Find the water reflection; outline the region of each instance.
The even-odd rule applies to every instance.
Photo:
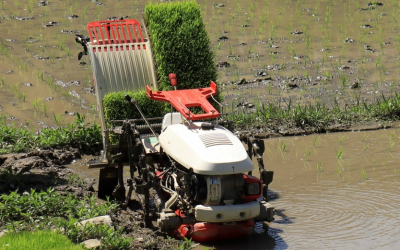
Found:
[[[244,239],[232,240],[220,242],[203,244],[203,246],[211,248],[212,247],[217,250],[231,250],[252,249],[256,250],[277,249],[285,249],[288,247],[284,241],[279,235],[284,231],[278,228],[268,227],[264,233],[258,234],[255,233],[248,237]],[[204,249],[200,247],[195,249]]]
[[[400,218],[397,213],[400,209],[400,192],[399,177],[396,173],[400,156],[400,146],[399,129],[390,129],[365,132],[337,133],[295,137],[269,139],[265,141],[267,149],[263,160],[269,168],[275,171],[274,180],[270,185],[269,195],[270,202],[276,209],[275,221],[264,227],[265,232],[261,234],[255,233],[246,239],[205,244],[208,248],[213,246],[217,249],[400,249]],[[283,143],[287,144],[284,150],[279,146]],[[252,172],[257,176],[257,171]],[[340,149],[342,153],[338,155]]]

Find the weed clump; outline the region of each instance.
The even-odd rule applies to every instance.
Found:
[[[13,123],[11,126],[6,125],[6,117],[0,117],[0,154],[26,152],[33,150],[40,149],[58,148],[59,149],[72,147],[77,148],[85,152],[89,152],[94,153],[102,144],[101,128],[99,124],[89,124],[85,122],[86,116],[77,113],[75,123],[70,123],[65,127],[45,128],[36,133],[31,129],[21,126],[16,127]]]
[[[125,217],[118,217],[122,214],[117,203],[109,200],[105,202],[97,202],[95,196],[89,196],[79,197],[68,192],[63,195],[51,188],[44,191],[38,191],[32,190],[21,194],[16,191],[6,194],[0,194],[0,232],[7,228],[8,232],[5,236],[7,240],[14,237],[24,237],[24,234],[32,234],[30,233],[20,233],[25,231],[37,233],[55,231],[63,234],[68,237],[70,241],[77,244],[85,240],[94,238],[101,239],[101,249],[117,250],[122,249],[191,249],[192,241],[188,240],[183,242],[170,239],[161,238],[154,235],[150,229],[145,230],[137,225],[132,227],[135,223],[132,220],[132,215]],[[82,220],[96,217],[109,214],[113,221],[123,220],[132,228],[116,225],[112,226],[99,224],[97,225],[89,223],[82,225],[78,222]],[[76,249],[75,248],[64,248],[54,247],[49,249]],[[140,242],[134,239],[139,236],[142,238]],[[3,237],[0,240],[0,248],[3,249],[2,241]],[[15,249],[14,243],[9,245],[11,249]],[[55,232],[48,237],[56,237]]]
[[[81,245],[76,245],[71,242],[68,238],[59,233],[54,233],[50,231],[45,231],[29,232],[25,232],[27,231],[19,233],[10,233],[5,235],[4,237],[0,238],[0,247],[6,246],[4,247],[11,249],[35,249],[50,250],[54,249],[71,250],[84,250],[85,248]]]
[[[353,105],[340,106],[337,103],[331,107],[322,102],[318,102],[314,105],[311,104],[302,106],[298,104],[294,106],[290,100],[285,108],[279,104],[269,103],[267,105],[258,100],[255,111],[253,112],[234,111],[228,115],[228,119],[235,121],[235,125],[237,129],[245,129],[250,123],[255,127],[267,127],[271,129],[277,129],[282,124],[292,127],[305,129],[303,130],[308,133],[334,131],[340,125],[348,125],[360,123],[368,121],[396,121],[400,119],[400,95],[395,93],[387,97],[383,96],[377,99],[372,103],[367,104],[364,100],[359,100]],[[232,102],[232,110],[235,110],[234,104]]]

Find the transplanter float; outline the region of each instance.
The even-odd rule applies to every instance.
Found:
[[[104,21],[89,23],[88,28],[90,39],[77,35],[77,42],[81,43],[85,49],[81,54],[88,54],[93,68],[97,99],[97,103],[102,125],[104,146],[102,162],[93,163],[89,167],[100,167],[99,196],[113,195],[127,206],[134,191],[142,205],[146,224],[150,225],[153,218],[161,231],[180,237],[187,237],[200,242],[245,237],[252,233],[257,221],[274,221],[274,209],[267,201],[267,188],[273,177],[273,172],[265,170],[262,158],[264,147],[263,141],[246,134],[235,135],[229,129],[231,123],[222,120],[219,112],[207,100],[217,94],[217,85],[213,81],[208,88],[176,90],[177,82],[175,74],[170,74],[170,80],[175,89],[171,91],[153,91],[148,85],[156,89],[155,76],[149,40],[144,38],[139,23],[134,20]],[[161,117],[146,118],[136,101],[126,95],[126,100],[141,113],[143,118],[105,121],[104,116],[103,98],[107,93],[136,89],[145,88],[148,98],[169,103],[178,112],[170,112]],[[252,176],[253,167],[252,156],[257,158],[261,179]],[[130,176],[125,180],[123,176],[124,161],[129,164]],[[191,107],[200,107],[204,113],[191,112]],[[114,144],[109,141],[112,136],[117,137],[118,143]],[[247,144],[248,150],[244,148],[243,143]],[[125,185],[129,187],[126,195]]]

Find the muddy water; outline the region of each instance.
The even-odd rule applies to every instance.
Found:
[[[276,209],[275,221],[264,227],[265,233],[255,233],[246,239],[199,245],[196,249],[203,249],[203,246],[219,249],[396,249],[400,248],[400,219],[398,215],[400,208],[400,168],[398,163],[400,159],[400,128],[383,130],[324,134],[306,136],[265,139],[266,150],[264,160],[266,168],[275,171],[274,179],[270,186],[270,202]],[[84,178],[98,178],[98,170],[89,170],[84,163],[90,158],[86,157],[83,161],[69,166],[74,169]],[[124,174],[127,178],[129,174],[127,167]],[[255,176],[259,171],[254,171]]]
[[[370,132],[337,133],[308,136],[270,139],[265,141],[267,149],[263,159],[267,168],[275,171],[274,180],[270,186],[271,203],[276,209],[275,222],[269,223],[269,227],[263,234],[254,234],[247,239],[206,245],[220,249],[396,249],[400,248],[400,219],[398,215],[400,207],[400,169],[399,165],[400,135],[400,129],[389,129]]]
[[[221,1],[217,3],[213,1],[198,0],[215,55],[215,62],[227,62],[229,67],[220,67],[218,80],[225,95],[225,104],[247,100],[253,102],[258,98],[263,102],[286,102],[313,103],[317,101],[331,103],[335,100],[342,105],[353,102],[358,98],[364,98],[367,103],[382,95],[398,92],[400,38],[399,33],[400,7],[396,1],[385,1],[383,5],[368,6],[369,1],[283,0]],[[82,64],[76,58],[82,47],[75,43],[75,34],[87,35],[86,26],[92,21],[131,17],[142,21],[145,1],[112,0],[94,1],[56,1],[42,2],[23,0],[23,1],[0,1],[0,38],[1,42],[0,59],[0,114],[8,116],[10,121],[17,124],[29,122],[34,128],[66,123],[74,120],[73,113],[88,114],[88,119],[97,121],[92,83],[92,70],[87,57],[83,57]],[[231,84],[244,78],[248,82],[242,85]],[[359,88],[351,89],[357,81]]]

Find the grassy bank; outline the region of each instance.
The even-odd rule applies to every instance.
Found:
[[[360,123],[382,121],[398,121],[400,118],[400,94],[394,93],[388,97],[381,96],[376,98],[374,103],[368,104],[362,99],[358,97],[354,103],[346,103],[343,105],[336,104],[328,106],[326,103],[318,102],[314,105],[303,106],[289,102],[284,105],[270,103],[266,104],[259,102],[255,105],[255,110],[242,110],[230,113],[224,118],[235,122],[236,129],[248,129],[258,127],[273,130],[278,130],[281,125],[302,129],[307,128],[312,132],[318,132],[335,131],[335,127],[346,125],[355,125]],[[90,150],[98,152],[101,148],[101,127],[97,124],[89,124],[85,122],[85,117],[78,114],[75,123],[71,123],[64,127],[44,129],[37,133],[23,126],[16,127],[15,125],[7,126],[5,116],[0,121],[0,154],[15,152],[23,152],[35,149],[58,148],[62,148],[75,147],[84,150]],[[232,103],[232,110],[235,110],[235,103]],[[158,116],[162,113],[150,113]]]
[[[52,250],[56,249],[61,250],[79,250],[86,249],[82,246],[73,244],[68,238],[61,234],[48,231],[26,232],[5,234],[5,236],[0,238],[0,248],[6,247],[6,249],[13,250],[37,249],[46,250]]]
[[[62,196],[52,189],[48,189],[47,191],[37,192],[32,189],[30,193],[26,192],[22,194],[15,192],[8,194],[2,194],[0,197],[0,230],[6,229],[10,232],[32,231],[45,230],[56,230],[58,229],[74,243],[79,243],[85,240],[95,238],[101,238],[106,249],[127,249],[132,240],[122,234],[123,228],[114,229],[104,225],[87,225],[82,229],[76,222],[98,216],[116,213],[118,205],[112,202],[100,203],[95,203],[95,197],[85,197],[81,199],[72,194]]]
[[[67,148],[72,147],[81,149],[83,151],[94,153],[100,150],[102,140],[100,127],[97,123],[91,124],[85,122],[85,115],[80,115],[77,113],[75,122],[71,123],[64,127],[46,128],[36,132],[29,128],[29,123],[24,126],[17,126],[14,124],[8,126],[6,122],[6,117],[0,117],[0,154],[24,152],[37,149],[62,148]]]
[[[33,190],[22,194],[15,192],[0,195],[0,231],[4,230],[8,230],[4,239],[0,238],[0,250],[5,244],[9,244],[10,249],[17,249],[11,242],[18,240],[19,244],[25,244],[26,236],[31,235],[25,232],[38,232],[35,236],[33,244],[38,244],[43,240],[39,239],[52,231],[51,238],[61,238],[58,234],[62,234],[68,238],[73,243],[77,244],[89,239],[101,239],[101,249],[113,250],[132,249],[190,249],[192,243],[190,240],[180,241],[167,238],[157,239],[155,235],[149,234],[144,237],[140,226],[129,220],[124,222],[129,224],[128,227],[122,226],[118,221],[118,217],[121,212],[117,203],[109,201],[101,203],[95,202],[95,196],[89,197],[79,197],[73,194],[69,194],[62,196],[52,189],[45,191],[37,192]],[[87,223],[83,226],[77,223],[82,220],[93,218],[102,215],[110,215],[113,220],[113,226],[103,225],[96,225]],[[62,249],[81,249],[71,247]],[[19,239],[25,239],[22,243]],[[26,233],[19,234],[21,231]],[[65,242],[65,238],[61,239]],[[60,249],[56,247],[54,249]]]
[[[267,128],[278,130],[280,125],[290,126],[293,128],[308,128],[313,132],[321,132],[334,131],[337,126],[362,124],[366,122],[387,121],[396,121],[400,119],[400,94],[394,93],[388,97],[377,97],[373,103],[367,104],[358,95],[354,103],[345,103],[343,106],[338,103],[331,105],[321,102],[311,105],[303,106],[298,104],[294,104],[290,102],[283,105],[271,103],[267,104],[259,102],[255,105],[255,111],[246,110],[236,111],[229,114],[227,119],[235,121],[236,129],[247,129],[255,127]],[[234,103],[232,103],[232,110],[236,109]]]
[[[125,228],[121,225],[114,228],[99,226],[86,226],[83,231],[75,225],[77,221],[102,215],[119,213],[118,204],[109,202],[97,204],[94,197],[87,197],[79,198],[73,195],[60,196],[54,190],[50,189],[45,192],[39,192],[33,191],[21,194],[14,192],[0,196],[0,230],[6,229],[12,232],[47,230],[62,228],[63,233],[74,243],[78,243],[84,240],[94,238],[101,238],[105,249],[129,249],[136,240],[131,230],[128,234]],[[388,121],[396,121],[400,119],[400,94],[394,93],[386,98],[382,96],[376,98],[374,103],[368,104],[360,98],[356,98],[355,102],[342,105],[336,103],[330,106],[325,103],[317,103],[313,105],[304,106],[287,103],[283,106],[272,104],[263,104],[259,102],[256,106],[255,111],[237,112],[229,114],[227,118],[234,121],[237,129],[247,129],[251,123],[251,128],[259,127],[267,129],[277,129],[283,125],[298,128],[308,128],[312,132],[321,132],[334,130],[335,126],[353,125],[365,122]],[[8,126],[5,118],[1,119],[0,148],[1,153],[28,151],[32,149],[57,147],[58,148],[77,146],[83,149],[99,146],[101,141],[100,128],[97,124],[89,124],[85,122],[85,116],[77,115],[75,122],[64,127],[59,127],[52,129],[44,129],[39,133],[35,133],[26,127]],[[169,244],[170,249],[176,248],[189,249],[191,242],[170,241],[165,238],[165,244]],[[155,238],[148,242],[149,246],[158,244]],[[233,102],[232,108],[236,107]],[[135,230],[140,231],[138,226]]]

